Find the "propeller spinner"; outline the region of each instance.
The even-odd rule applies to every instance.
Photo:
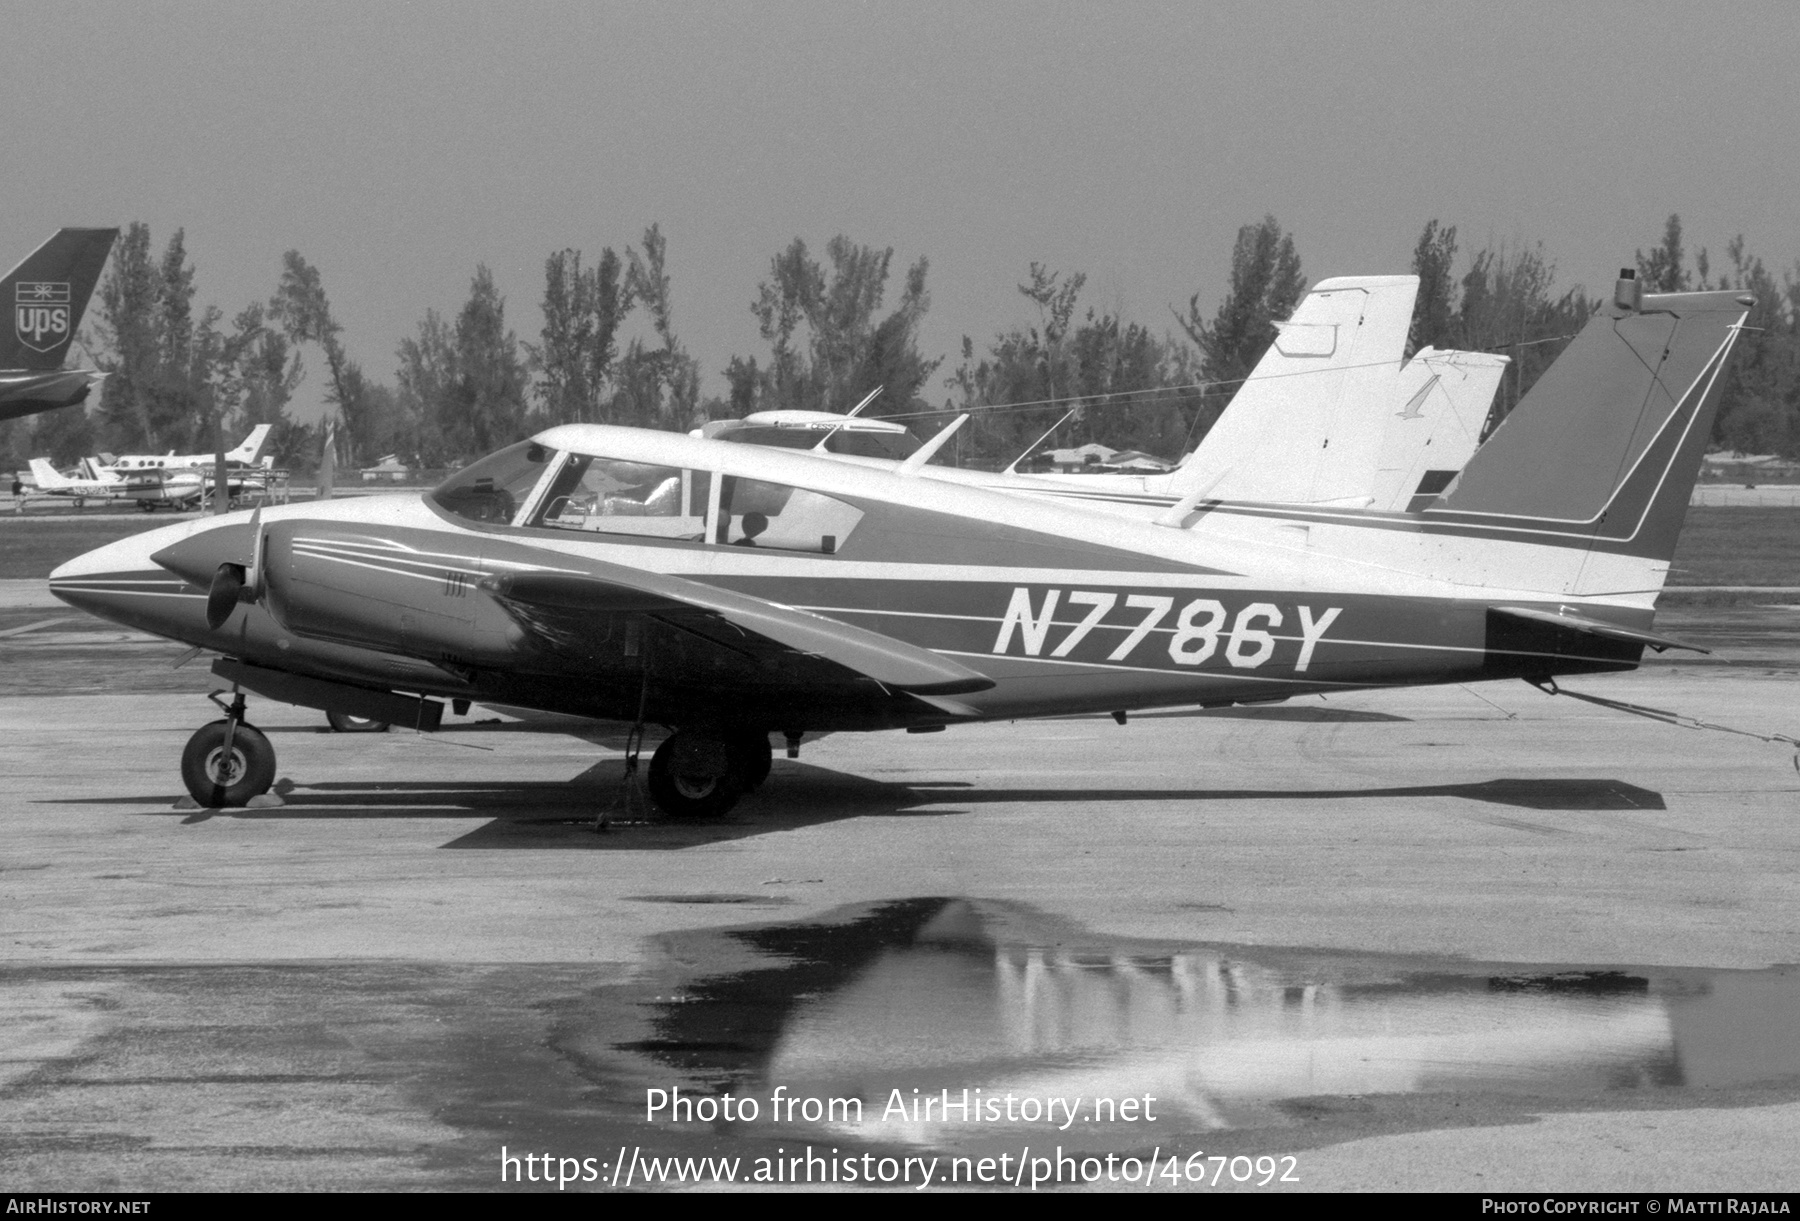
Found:
[[[232,562],[220,563],[212,578],[207,598],[206,619],[209,628],[215,630],[223,625],[237,604],[254,604],[261,595],[261,577],[264,538],[259,507],[252,512],[250,524],[253,540],[252,562],[248,566]]]

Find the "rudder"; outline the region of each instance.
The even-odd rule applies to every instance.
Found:
[[[1594,316],[1472,458],[1449,490],[1425,511],[1427,515],[1510,520],[1544,532],[1608,542],[1610,550],[1665,562],[1672,556],[1725,382],[1721,374],[1749,302],[1739,291],[1637,295],[1635,278],[1625,277],[1611,302]]]

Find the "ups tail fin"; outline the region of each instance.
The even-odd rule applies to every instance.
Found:
[[[1352,499],[1367,503],[1382,445],[1383,428],[1394,382],[1402,361],[1418,283],[1416,276],[1339,277],[1320,282],[1306,295],[1287,322],[1278,324],[1279,335],[1197,449],[1162,486],[1168,493],[1266,502],[1315,503]]]
[[[1673,554],[1724,384],[1723,371],[1750,300],[1737,291],[1637,295],[1634,279],[1624,278],[1613,301],[1596,314],[1471,459],[1449,491],[1424,511],[1428,519],[1468,521],[1531,532],[1542,541],[1666,563]]]
[[[0,296],[11,315],[11,323],[0,331],[0,370],[53,370],[60,369],[119,230],[66,228],[59,231],[0,280]]]

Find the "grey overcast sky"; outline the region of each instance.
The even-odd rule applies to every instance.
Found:
[[[1031,261],[1090,276],[1085,299],[1161,328],[1193,292],[1210,312],[1222,295],[1236,228],[1271,212],[1294,235],[1307,276],[1402,272],[1425,220],[1458,225],[1465,251],[1486,241],[1542,241],[1566,285],[1602,286],[1679,211],[1690,241],[1719,255],[1737,232],[1774,268],[1800,257],[1800,4],[1782,3],[941,3],[50,3],[3,0],[7,172],[0,176],[0,258],[9,264],[59,225],[149,223],[158,246],[184,226],[202,300],[231,312],[269,295],[288,247],[318,265],[351,352],[375,378],[392,380],[395,348],[430,307],[454,313],[478,261],[494,270],[520,338],[537,337],[544,257],[558,247],[621,248],[658,221],[669,241],[677,330],[717,394],[729,356],[764,352],[748,307],[771,256],[797,234],[819,251],[834,233],[895,251],[896,271],[923,254],[931,264],[924,350],[946,356],[1030,317],[1015,289]]]

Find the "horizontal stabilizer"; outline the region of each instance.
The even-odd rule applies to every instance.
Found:
[[[557,609],[655,614],[679,611],[704,611],[739,629],[802,653],[821,657],[892,688],[915,694],[961,694],[990,689],[995,681],[955,661],[897,639],[744,594],[680,578],[616,565],[595,563],[595,574],[517,573],[488,577],[480,587],[503,601]]]
[[[87,370],[53,370],[38,372],[27,371],[0,373],[0,421],[7,420],[72,406],[85,401],[105,375]]]
[[[1710,654],[1712,650],[1643,630],[1621,625],[1567,610],[1555,611],[1542,608],[1501,606],[1490,608],[1494,613],[1537,622],[1546,623],[1607,638],[1641,644],[1659,651],[1674,648]]]

